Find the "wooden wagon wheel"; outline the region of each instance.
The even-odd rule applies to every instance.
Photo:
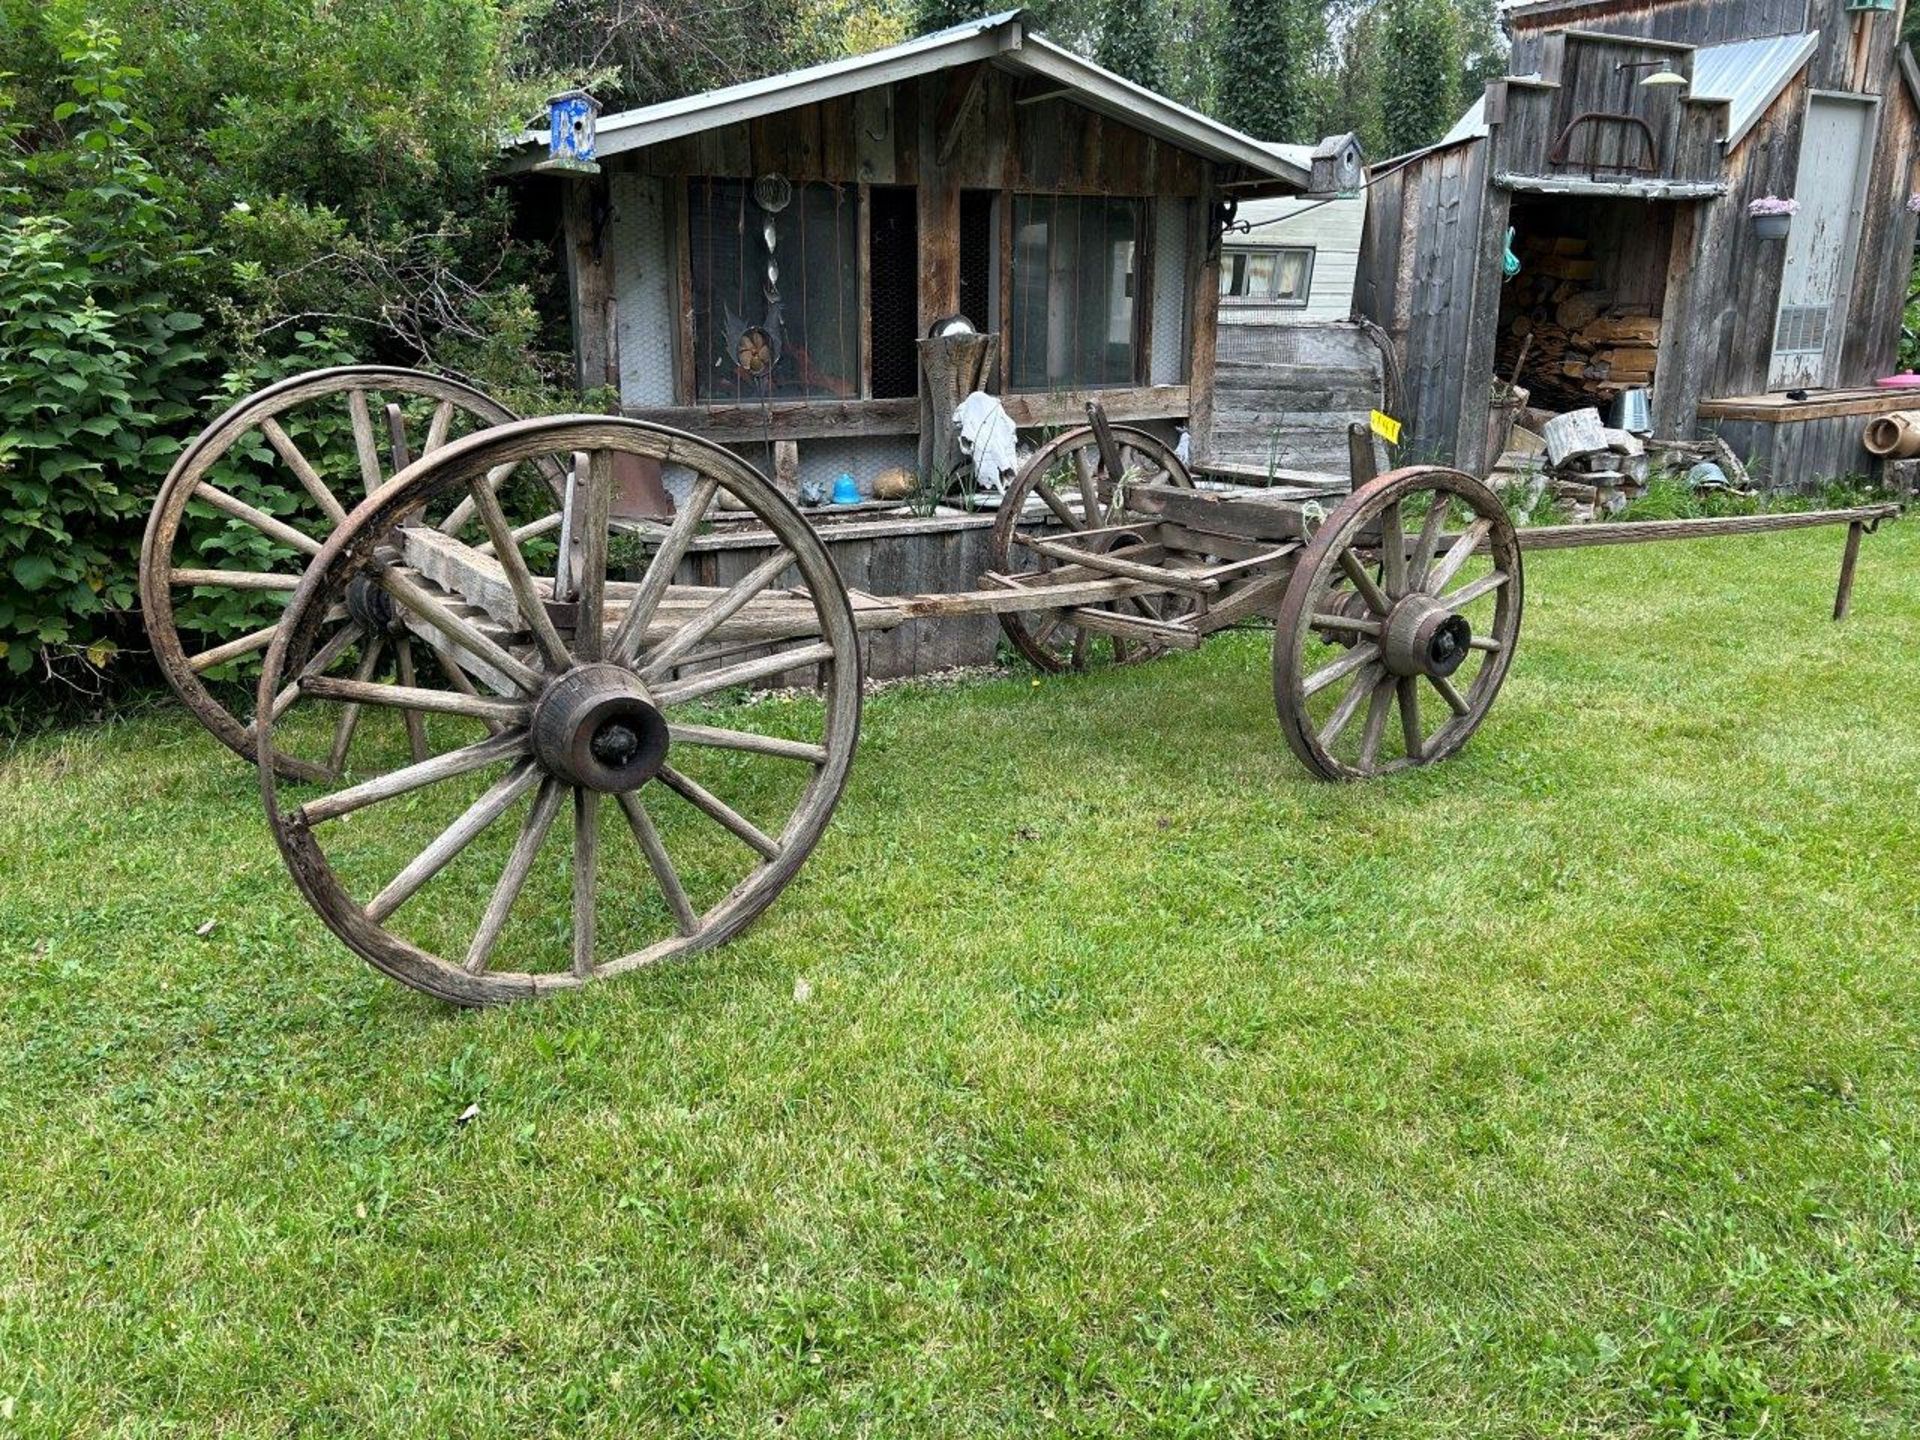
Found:
[[[354,512],[310,565],[264,662],[262,703],[290,688],[298,698],[263,725],[257,740],[266,812],[295,881],[328,926],[364,959],[404,983],[454,1002],[478,1004],[526,998],[716,945],[738,933],[789,883],[819,838],[841,793],[857,740],[862,678],[855,626],[845,589],[812,526],[758,472],[723,448],[666,427],[609,417],[563,416],[517,422],[467,437],[416,463]],[[332,615],[370,594],[383,597],[413,635],[431,635],[461,656],[460,668],[489,677],[490,695],[314,673]],[[409,715],[452,747],[414,764],[395,739],[388,767],[323,794],[287,793],[273,755],[325,743],[339,712],[364,705]],[[561,457],[570,468],[566,601],[527,559],[487,481],[500,466]],[[618,455],[656,460],[690,487],[673,520],[634,562],[638,583],[608,580],[611,494]],[[780,548],[729,587],[672,586],[673,574],[722,493],[756,516]],[[490,537],[488,550],[450,546],[408,521],[454,500],[472,501]],[[769,701],[707,713],[738,687],[796,673],[822,682],[824,703]],[[488,594],[441,586],[428,571],[485,563]],[[546,840],[563,806],[572,812],[570,864],[554,865]],[[571,907],[570,941],[541,919]],[[795,571],[802,589],[776,589]]]
[[[1305,765],[1326,779],[1360,778],[1446,758],[1466,743],[1489,709],[1509,669],[1519,632],[1523,599],[1521,554],[1515,530],[1498,498],[1481,482],[1461,472],[1435,467],[1414,467],[1391,472],[1363,485],[1335,509],[1302,552],[1277,619],[1272,665],[1276,706],[1287,741]],[[1387,723],[1397,707],[1399,725]]]
[[[1141,545],[1146,536],[1126,530],[1125,485],[1153,483],[1193,488],[1190,473],[1174,452],[1150,433],[1131,426],[1109,427],[1120,458],[1123,482],[1117,491],[1106,471],[1092,426],[1067,430],[1034,453],[1020,470],[1002,500],[992,534],[991,569],[1006,576],[1054,569],[1059,562],[1021,547],[1015,537],[1030,505],[1036,498],[1067,532],[1104,531],[1094,543],[1100,550],[1120,550]],[[1164,653],[1164,647],[1097,634],[1069,623],[1065,609],[1002,613],[999,621],[1009,641],[1036,668],[1049,672],[1084,668],[1097,657],[1125,664]],[[1192,603],[1183,597],[1133,597],[1097,607],[1158,619],[1173,619]]]
[[[182,632],[195,628],[180,612],[182,595],[199,611],[294,591],[304,565],[357,501],[411,461],[410,424],[419,425],[419,454],[429,455],[462,433],[516,419],[513,413],[470,385],[424,372],[391,367],[349,366],[300,374],[242,399],[207,427],[181,454],[161,487],[143,539],[140,576],[144,623],[157,661],[173,690],[216,737],[249,760],[255,755],[250,716],[238,714],[207,685],[208,674],[265,650],[280,627],[278,618],[225,642],[190,650]],[[376,662],[411,671],[428,660],[406,636],[384,647]],[[289,774],[317,779],[338,769],[344,758],[317,770],[280,757]],[[234,563],[209,565],[205,551],[223,554]],[[471,510],[453,517],[455,530],[471,523]],[[351,744],[351,722],[342,737]]]

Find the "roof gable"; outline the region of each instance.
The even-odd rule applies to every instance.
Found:
[[[1100,67],[1024,28],[1022,11],[1014,9],[864,54],[598,118],[598,154],[604,157],[983,60],[1051,81],[1078,103],[1216,162],[1242,165],[1256,174],[1306,188],[1308,169],[1234,129]],[[529,130],[508,141],[507,172],[529,170],[545,156],[545,132]]]

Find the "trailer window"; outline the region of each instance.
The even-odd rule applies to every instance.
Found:
[[[1315,250],[1311,247],[1229,248],[1223,249],[1220,272],[1220,296],[1228,303],[1303,307],[1308,303]]]

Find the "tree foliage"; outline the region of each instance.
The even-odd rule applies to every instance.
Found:
[[[1306,139],[1319,105],[1317,78],[1324,74],[1329,41],[1324,7],[1317,0],[1225,0],[1221,38],[1219,111],[1227,123],[1263,140],[1295,142]]]
[[[138,72],[118,62],[119,37],[96,25],[71,35],[57,54],[63,79],[42,122],[53,142],[25,151],[22,122],[0,107],[0,449],[0,664],[15,677],[30,670],[83,685],[108,662],[122,643],[146,501],[179,444],[177,433],[207,372],[202,316],[189,307],[204,256],[180,236],[181,190],[153,167],[141,147],[151,132],[128,101]]]
[[[1400,154],[1439,140],[1461,113],[1465,59],[1460,16],[1451,0],[1385,0],[1380,37],[1390,63],[1384,66],[1380,81],[1383,138],[1388,154]]]
[[[1169,90],[1169,69],[1166,61],[1165,18],[1158,0],[1104,0],[1099,18],[1099,25],[1094,58],[1103,66],[1147,88],[1163,93]]]

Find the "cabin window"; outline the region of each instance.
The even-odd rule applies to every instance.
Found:
[[[860,233],[858,193],[855,186],[819,182],[791,183],[772,177],[761,180],[696,179],[689,182],[689,250],[695,337],[695,398],[702,401],[756,401],[770,399],[847,399],[859,396],[861,385],[858,261]]]
[[[1018,390],[1078,389],[1131,386],[1136,376],[1136,264],[1144,206],[1139,200],[1077,196],[1015,195],[1011,319],[1011,388]]]
[[[1313,247],[1230,248],[1223,250],[1220,271],[1220,296],[1228,303],[1303,307],[1308,303],[1315,252]]]

